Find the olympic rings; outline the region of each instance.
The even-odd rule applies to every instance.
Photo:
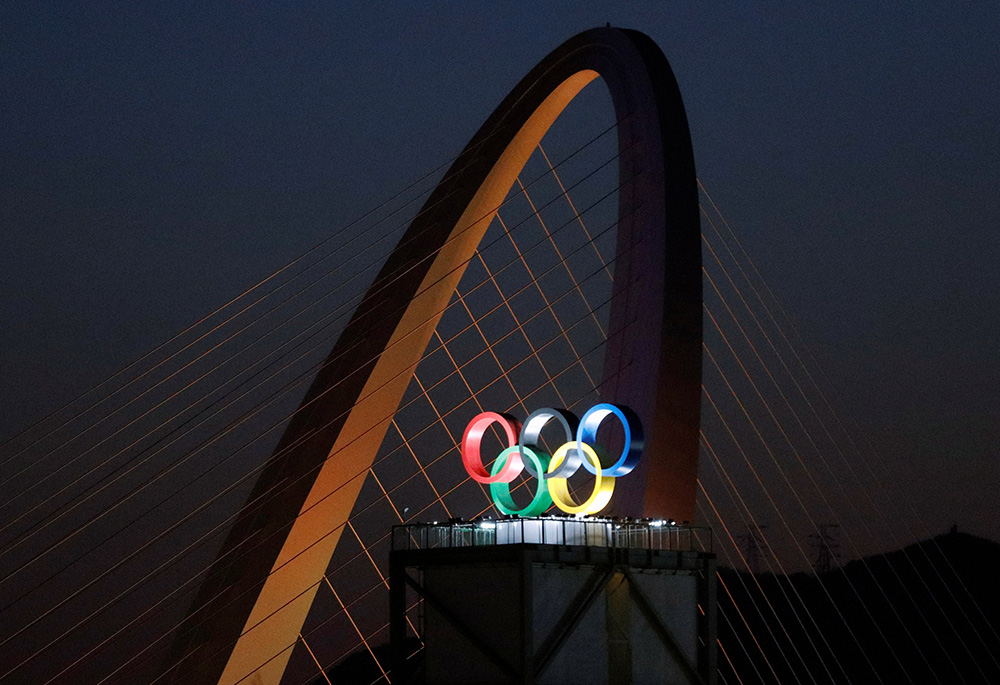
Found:
[[[543,513],[553,504],[566,513],[577,515],[593,514],[602,510],[610,502],[616,478],[626,475],[634,469],[641,456],[643,438],[641,424],[635,414],[626,408],[606,403],[601,403],[590,408],[579,422],[573,414],[565,410],[545,408],[532,412],[522,425],[512,416],[491,412],[478,414],[468,425],[462,438],[461,453],[466,470],[476,482],[490,485],[490,491],[497,509],[506,515],[537,516]],[[603,467],[597,450],[593,447],[599,426],[608,417],[613,415],[623,426],[625,437],[622,452],[612,466]],[[481,452],[481,442],[485,432],[492,423],[500,424],[508,445],[496,458],[489,473],[484,465]],[[519,509],[510,494],[510,484],[524,470],[538,481],[533,498],[527,506]],[[575,503],[569,492],[568,479],[582,467],[595,476],[592,494],[582,503]],[[539,445],[542,428],[551,421],[559,422],[567,439],[550,457]]]

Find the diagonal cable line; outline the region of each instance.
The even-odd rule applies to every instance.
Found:
[[[12,547],[7,547],[9,548],[5,550],[1,552],[0,551],[0,556],[2,556],[8,552],[15,547],[16,547],[24,543],[30,536],[31,535],[26,535],[19,539]],[[587,209],[589,209],[595,206],[596,206],[602,202],[608,197],[612,194],[608,192],[608,194],[600,198],[595,202]],[[613,158],[607,161],[599,167],[598,168],[598,169],[590,173],[596,173],[596,171],[602,168],[608,164],[618,158],[616,154]],[[468,262],[464,263],[459,267],[457,268],[464,268],[465,264],[468,264],[466,263]],[[457,236],[452,239],[456,241],[459,237]],[[386,287],[389,287],[391,284],[386,284],[385,288]],[[586,179],[581,179],[580,183],[581,182]],[[569,221],[567,224],[563,224],[565,225],[563,226],[568,225]],[[554,202],[555,200],[551,201]],[[471,225],[475,225],[475,222],[474,224]],[[506,201],[507,200],[503,201],[506,202]],[[468,227],[471,228],[471,227],[472,226]],[[499,240],[499,239],[500,238],[496,239]],[[616,191],[611,191],[614,192]],[[583,210],[586,211],[588,210]],[[542,242],[541,240],[540,243]]]
[[[240,329],[235,333],[226,338],[222,343],[220,343],[208,351],[200,355],[194,360],[193,360],[165,378],[162,379],[155,384],[151,387],[142,392],[137,398],[133,398],[132,402],[145,395],[155,388],[158,387],[171,378],[172,378],[195,362],[202,358],[206,355],[213,350],[218,348],[222,344],[234,338],[238,334],[244,330],[250,325],[260,320],[269,313],[273,312],[279,307],[292,299],[296,298],[305,290],[306,290],[314,285],[312,283],[301,289],[260,316],[252,322],[246,326]],[[79,454],[69,461],[65,462],[56,469],[50,472],[39,481],[27,489],[30,490],[36,486],[55,475],[57,473],[92,451],[94,449],[102,444],[112,437],[120,433],[121,431],[135,423],[139,419],[134,419],[128,423],[125,427],[120,428],[110,435],[105,438],[99,443],[97,445],[93,446],[81,454]],[[570,159],[588,146],[592,144],[602,136],[606,134],[607,130],[597,136],[586,143],[566,158],[559,163],[561,164],[566,162]],[[348,283],[360,277],[361,273],[363,273],[369,268],[380,262],[382,260],[377,257],[375,261],[367,265],[357,272],[355,275],[348,279],[347,283]],[[588,175],[578,181],[576,185],[583,182],[592,175],[596,173],[602,169],[608,164],[616,159],[617,159],[618,155],[616,155],[603,164],[598,167]],[[206,333],[197,340],[195,342],[197,342],[211,333],[219,329],[219,328],[235,318],[239,313],[238,314],[231,317],[221,324],[220,324],[207,333]],[[425,208],[421,210],[421,214],[425,211],[430,211],[430,209],[442,202],[446,201],[449,196],[446,195],[444,198],[440,198],[431,208]],[[353,259],[363,254],[363,252],[349,258],[346,262],[343,262],[335,268],[339,269],[346,264],[353,261]],[[384,288],[390,287],[394,283],[396,279],[402,276],[404,274],[399,274],[397,277],[391,278],[388,282],[384,284]],[[98,423],[102,422],[119,411],[123,407],[128,405],[123,405],[117,409],[110,414],[104,416]],[[82,435],[82,431],[65,443],[62,445],[64,446],[74,439]],[[333,294],[335,292],[339,291],[340,287],[347,284],[345,283],[331,291],[327,295]],[[138,418],[141,418],[155,409],[161,405],[158,404],[157,406],[144,413],[144,414]],[[544,176],[540,176],[530,183],[529,182],[529,186],[534,183],[541,179]],[[501,203],[500,207],[504,206],[508,202],[511,200],[506,199]],[[478,223],[478,221],[472,223],[468,228],[470,229]],[[15,498],[25,494],[24,490],[15,497]],[[332,255],[337,253],[329,253],[326,257],[322,258],[325,259]],[[355,236],[349,243],[358,238],[360,236]],[[413,240],[420,236],[415,236],[409,240]],[[0,556],[7,551],[7,550],[2,551],[4,552],[0,552]],[[380,241],[387,236],[383,236],[378,240]],[[188,345],[188,348],[195,343],[193,342]],[[321,277],[324,278],[329,275],[329,273]],[[102,463],[107,463],[111,459],[109,459]],[[23,517],[24,513],[22,516],[17,518],[17,520]],[[346,304],[342,306],[346,307],[348,303],[344,303]],[[244,308],[241,312],[246,310],[248,308]],[[482,217],[479,221],[480,221],[486,217]],[[209,372],[214,371],[216,367]],[[189,387],[194,384],[189,384],[188,388]],[[49,452],[50,455],[55,452]],[[391,236],[391,233],[387,234]],[[366,250],[370,248],[370,245]],[[239,352],[235,353],[239,355]],[[163,402],[159,403],[163,405]],[[92,424],[91,428],[94,426]],[[620,151],[618,154],[620,155]],[[409,268],[413,268],[412,266]],[[187,349],[186,347],[183,349]]]
[[[803,371],[828,411],[858,455],[862,454],[860,448],[821,388],[779,323],[728,243],[711,218],[706,214],[713,229],[719,237],[733,261],[780,336],[791,352],[797,364]],[[901,545],[882,508],[876,502],[864,481],[848,459],[846,453],[832,434],[829,427],[819,414],[814,404],[794,376],[769,336],[763,333],[779,358],[810,410],[853,477],[861,488],[873,510],[877,511],[887,530],[892,536],[915,572],[929,592],[930,589],[906,548]],[[946,582],[937,565],[932,562],[923,546],[919,546],[921,551],[955,603],[961,614],[968,623],[985,649],[986,653],[996,666],[1000,666],[994,654],[995,650],[988,646],[981,632],[953,592],[950,583]],[[745,259],[779,310],[784,311],[781,303],[770,289],[725,218],[702,185],[702,190],[708,198],[732,238],[737,244]],[[909,514],[904,514],[893,497],[886,489],[881,479],[876,476],[868,460],[861,458],[872,481],[896,513],[896,520],[920,521],[920,517],[911,508]],[[951,572],[953,577],[971,600],[973,605],[983,618],[982,610],[952,566],[950,561],[942,552],[941,556]],[[822,368],[799,334],[799,340],[805,351],[822,373]],[[989,621],[985,621],[988,628],[999,641],[1000,637]],[[931,536],[930,543],[940,551],[937,540]],[[796,329],[785,311],[785,318],[791,328]],[[940,605],[936,595],[930,593],[936,604]],[[917,535],[911,525],[909,533]],[[873,446],[869,451],[875,453]]]
[[[742,446],[709,392],[705,390],[705,395],[726,429],[727,433],[736,446],[744,461],[750,469],[786,531],[795,539],[791,527],[767,486]],[[824,583],[819,584],[834,608],[840,620],[846,628],[853,641],[858,647],[873,671],[877,673],[855,632],[850,627],[843,613],[833,600],[832,596]],[[741,402],[738,395],[729,383],[728,379],[707,347],[703,347],[704,351],[718,372],[725,382],[727,387],[740,406],[741,410],[751,423],[753,423]],[[894,657],[905,674],[906,670],[878,623],[872,619],[873,623],[890,652]],[[787,477],[783,477],[801,510],[812,520],[793,486],[787,482]],[[808,557],[796,539],[794,544],[803,559],[808,563]],[[770,447],[764,438],[757,433],[758,437],[765,449],[770,455]],[[785,474],[772,453],[771,458],[779,473]],[[825,634],[820,630],[819,634],[826,643]]]
[[[824,653],[828,654],[840,670],[840,674],[847,677],[841,661],[825,639],[822,651],[810,635],[808,627],[796,607],[807,617],[810,624],[820,633],[820,625],[808,603],[790,580],[791,575],[785,565],[776,555],[765,555],[764,559],[770,573],[785,579],[795,601],[789,595],[784,583],[776,583],[782,598],[791,610],[809,645],[833,683],[837,679],[831,671],[825,660]],[[707,437],[702,434],[702,440],[708,452],[713,470],[720,480],[723,490],[736,510],[743,526],[768,544],[765,528],[753,514],[745,499],[734,482],[731,474]],[[732,534],[726,529],[727,536],[754,580],[757,590],[764,599],[770,611],[780,623],[777,609],[767,594]],[[796,646],[791,633],[784,631],[786,637],[804,666],[808,669],[806,662]],[[716,506],[702,484],[701,488],[720,521],[725,524]],[[763,612],[758,609],[758,613],[763,617]]]
[[[447,455],[450,450],[450,449],[437,458],[439,459]],[[602,345],[597,345],[593,350],[587,352],[589,353],[587,354],[591,353],[600,347]],[[571,368],[572,365],[568,365],[566,369]],[[495,380],[499,380],[499,376],[498,378]],[[386,455],[387,457],[390,455]],[[456,488],[458,487],[460,486],[456,486]]]
[[[357,225],[454,163],[464,154],[468,154],[507,130],[507,126],[499,126],[476,143],[471,143],[458,154],[441,163],[389,197],[347,223],[245,291],[161,343],[71,400],[0,443],[0,449],[24,436],[45,422],[115,379],[171,343],[197,328],[201,324],[217,315],[325,245],[338,236]],[[18,452],[4,459],[0,466],[80,416],[108,399],[107,396],[93,403]],[[596,141],[631,118],[632,112],[621,114],[618,120],[587,143],[584,147]],[[566,160],[579,153],[584,148],[578,148]],[[111,393],[116,395],[124,386]],[[467,163],[462,169],[469,168]],[[131,384],[135,379],[125,385]]]
[[[570,209],[574,215],[578,214],[576,207],[568,191],[555,168],[559,165],[554,166],[541,143],[538,144],[538,151],[540,152],[552,174],[553,178],[558,184],[562,194],[566,199]],[[607,263],[601,252],[597,244],[593,243],[594,252],[600,263]],[[585,236],[589,239],[591,238],[589,231],[581,218],[579,222]],[[606,271],[610,280],[613,280],[613,276],[609,270]]]
[[[706,276],[713,289],[747,342],[753,351],[754,355],[807,439],[819,460],[834,479],[838,487],[855,512],[860,515],[858,509],[827,461],[819,447],[797,413],[753,343],[711,276],[706,271]],[[942,653],[956,671],[959,672],[957,665],[928,618],[900,577],[891,559],[886,559],[891,571],[919,616],[940,648]],[[872,570],[866,559],[863,557],[848,529],[844,529],[849,544],[878,589],[889,605],[907,636],[916,646],[917,642],[906,622],[902,618],[886,592],[883,584]],[[829,509],[834,511],[823,490],[816,481],[809,469],[755,383],[751,380],[755,391],[774,421],[783,437],[809,478],[820,497]],[[986,675],[978,661],[964,642],[963,647],[984,678]],[[869,534],[872,532],[864,515],[859,517]],[[731,352],[735,353],[725,334],[721,334]],[[947,615],[942,612],[951,630],[956,630]],[[708,241],[704,243],[718,260]],[[713,318],[713,322],[718,328],[718,324]],[[965,679],[959,674],[960,679]]]
[[[766,650],[753,630],[743,612],[730,591],[723,578],[717,572],[717,580],[732,603],[738,614],[740,619],[747,630],[775,682],[780,682],[780,679],[769,659]],[[769,625],[765,623],[773,641],[789,669],[799,682],[798,677],[791,665],[790,659],[784,652]],[[732,540],[732,536],[719,513],[715,507],[711,498],[705,490],[703,485],[699,480],[699,488],[711,506],[716,516],[722,524],[727,536]],[[757,677],[760,682],[765,681],[745,646],[741,645],[755,671]],[[697,505],[701,510],[704,518],[708,521],[708,517],[700,498]],[[735,569],[735,564],[733,564],[725,547],[722,548],[730,566]],[[763,610],[759,609],[754,601],[754,608],[759,615],[763,616]],[[784,625],[779,621],[779,625],[784,631]],[[749,594],[744,582],[745,591]],[[776,612],[772,608],[772,612],[776,616]],[[739,551],[737,546],[733,543],[735,548]]]
[[[121,628],[113,635],[108,637],[101,643],[102,645],[112,639],[117,635],[128,628],[128,625],[143,617],[154,609],[161,604],[162,604],[168,599],[170,595],[173,595],[180,591],[183,587],[197,579],[197,577],[201,575],[201,572],[199,574],[191,578],[182,585],[177,588],[173,591],[166,597],[162,599],[154,606],[149,608],[145,611],[138,617],[137,617],[129,624]],[[212,531],[209,533],[217,533],[225,529],[225,525],[234,517],[230,517],[230,519],[228,519],[218,526]],[[326,536],[338,531],[342,528],[344,524],[340,524],[326,534]],[[351,480],[355,479],[360,476],[364,475],[369,471],[366,468],[364,471],[351,477]],[[595,351],[604,345],[604,343],[600,343],[600,344],[596,346],[591,350],[590,350],[585,354],[589,354]],[[56,678],[62,675],[75,665],[75,663],[65,668],[60,674],[57,674]],[[270,575],[278,571],[284,564],[282,566],[271,570],[268,575]],[[97,649],[97,647],[93,648],[88,654],[83,655],[80,659],[86,658],[88,655]],[[285,564],[289,563],[294,560],[294,556],[293,558],[286,560]],[[563,373],[567,369],[572,368],[572,363],[563,370]],[[176,629],[176,626],[169,628],[171,629],[167,632],[171,632]],[[331,492],[326,495],[326,497],[332,496],[335,493]],[[300,516],[306,512],[302,510],[296,517]],[[258,540],[255,546],[261,544],[261,540]],[[212,562],[210,566],[214,564],[221,560],[217,560]],[[249,550],[245,550],[244,554],[245,553],[249,553],[253,548]],[[315,506],[320,503],[318,501],[311,506]],[[5,675],[0,675],[0,678],[5,677],[7,674],[3,674]],[[195,541],[197,542],[192,544],[198,544],[202,541]],[[267,496],[267,492],[261,495],[263,496]],[[274,611],[280,611],[282,607],[279,608]],[[252,626],[246,630],[252,630],[253,628]],[[221,610],[220,608],[216,608],[215,611]],[[304,550],[300,553],[304,553],[308,550]],[[288,601],[294,601],[297,597]],[[119,599],[125,595],[121,595],[118,599]],[[237,598],[232,598],[234,599],[229,601],[233,601]],[[265,618],[261,620],[267,620],[266,616]],[[14,671],[8,671],[9,674]],[[165,673],[160,676],[166,675],[166,671]],[[288,487],[287,483],[284,487]],[[441,455],[444,456],[448,453],[446,451],[445,455]],[[117,599],[111,601],[118,601]],[[310,591],[307,589],[305,592]],[[63,633],[68,635],[68,630],[67,633]],[[60,638],[56,638],[57,640]],[[614,333],[611,334],[614,335]]]
[[[785,626],[772,602],[767,596],[756,575],[751,572],[751,576],[770,613],[776,620],[781,631],[801,664],[806,668],[806,672],[815,683],[815,678],[809,672],[805,660],[794,641],[789,631]],[[701,481],[699,481],[699,488],[712,509],[716,517],[722,525],[727,538],[739,557],[743,564],[750,571],[750,565],[725,522],[714,502]],[[786,655],[777,636],[767,625],[770,636],[790,671],[795,677],[797,681],[801,682],[790,657]],[[708,439],[702,434],[702,443],[707,447],[712,459],[713,466],[717,472],[721,465]],[[829,677],[833,680],[833,676],[816,644],[809,638],[809,645],[819,659]],[[808,631],[801,617],[796,612],[796,618],[804,634],[809,637]],[[793,606],[784,587],[779,586],[782,592],[783,597],[789,606]],[[765,610],[762,610],[753,599],[753,608],[763,619]],[[799,602],[806,614],[810,614],[808,607],[801,597],[797,597]],[[740,580],[748,597],[752,598],[750,591],[741,575]],[[751,516],[751,521],[755,529],[760,532],[762,526]],[[737,509],[742,522],[746,525],[742,510]],[[775,560],[780,572],[784,574],[784,570],[779,561]],[[732,494],[729,487],[723,487],[727,494],[732,498]],[[727,559],[730,559],[728,549],[723,546]],[[735,569],[736,565],[730,562],[730,566]],[[767,566],[772,567],[769,560]],[[769,668],[773,671],[773,667],[769,664]],[[755,642],[760,646],[755,636]]]
[[[706,310],[712,322],[722,337],[731,355],[736,358],[741,369],[754,390],[754,392],[765,408],[789,447],[798,462],[803,468],[809,477],[814,488],[822,501],[831,512],[833,511],[824,493],[822,488],[818,485],[789,438],[769,405],[765,399],[743,363],[732,346],[728,338],[722,330],[717,321],[710,311],[706,307]],[[918,652],[930,670],[931,667],[930,663],[925,655],[919,649],[919,645],[906,623],[901,617],[890,601],[889,605],[903,630],[914,646],[918,648]],[[800,505],[809,518],[811,524],[816,531],[820,530],[811,515],[802,502],[797,492],[785,476],[784,471],[782,471],[782,475],[795,494],[796,499],[800,501]],[[888,596],[879,582],[877,578],[868,568],[867,563],[862,559],[863,564],[869,573],[881,593],[888,599]],[[841,568],[841,573],[844,575],[852,589],[860,600],[860,595],[855,588],[854,582],[847,577],[845,572]],[[763,441],[758,428],[754,425],[754,430]],[[853,538],[848,537],[853,547]],[[768,446],[768,453],[772,452]],[[951,665],[955,666],[953,660]],[[874,622],[874,615],[871,616]],[[750,423],[753,424],[752,418]],[[950,655],[948,658],[951,661]]]
[[[267,620],[276,613],[282,609],[297,598],[297,597],[290,600],[284,605],[281,607],[280,607],[273,612],[267,616],[261,619],[258,623],[253,626],[251,626],[244,631],[244,634],[249,631],[254,629],[256,626],[261,624],[265,621]],[[254,674],[250,673],[239,681],[236,683],[241,682],[247,678],[248,678]],[[565,367],[564,371],[567,369],[572,368],[572,365],[567,365],[569,366]],[[303,593],[304,595],[304,592],[308,592],[310,590],[303,591]],[[511,408],[508,408],[508,412],[510,409]],[[538,387],[542,387],[541,385]],[[545,383],[541,384],[544,385],[544,384]],[[301,596],[301,595],[302,594],[298,595]],[[340,527],[339,525],[338,528]],[[272,573],[274,572],[273,570]]]
[[[185,488],[189,486],[199,479],[206,474],[201,474],[200,476],[190,483],[174,493],[174,494],[168,497],[167,500],[163,500],[158,504],[148,510],[147,511],[146,513],[148,513],[164,502],[172,498],[172,497],[180,492]],[[213,469],[221,465],[238,454],[246,445],[244,445],[244,447],[238,448],[240,449],[234,451],[227,459],[212,467]],[[281,419],[283,420],[276,423],[270,428],[266,431],[258,436],[265,434],[274,428],[280,425],[284,420],[285,419]],[[307,376],[310,372],[311,371],[306,372],[299,377],[301,378]],[[143,487],[150,484],[155,481],[155,479],[152,481],[147,481],[147,482]],[[568,293],[572,291],[572,289],[568,289],[561,297]],[[205,446],[203,445],[195,449],[195,451],[200,450],[200,449]],[[454,336],[452,337],[457,337],[461,335],[461,331]],[[165,531],[165,533],[171,531],[169,530],[173,530],[174,526],[167,530],[169,531]],[[128,496],[131,496],[137,492],[138,491],[134,491]],[[530,283],[527,285],[523,287],[527,288],[530,287]],[[212,440],[213,443],[215,439],[219,436],[215,436]],[[144,512],[144,514],[139,517],[140,518],[146,514]],[[173,468],[178,464],[175,464],[175,465],[170,468]],[[231,488],[227,489],[227,493],[228,491],[233,488]],[[609,228],[604,230],[610,230],[611,226]],[[517,293],[516,293],[511,297],[516,296]],[[120,500],[119,503],[120,503],[125,500]],[[502,304],[497,306],[499,307],[503,305]],[[246,417],[245,417],[241,420],[245,420]],[[256,474],[256,471],[252,472]],[[304,408],[300,408],[299,410],[303,409]],[[148,546],[147,544],[143,547]],[[282,391],[284,390],[280,391],[278,392],[284,392]],[[132,523],[128,524],[126,525],[132,525],[130,524]],[[485,280],[482,282],[485,283]],[[262,466],[259,468],[263,468]],[[8,607],[11,605],[7,605]],[[135,521],[131,522],[134,523]],[[330,389],[333,390],[333,388]],[[496,341],[499,342],[501,341]],[[194,453],[193,451],[192,454]]]

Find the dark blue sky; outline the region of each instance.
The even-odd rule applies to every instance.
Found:
[[[905,6],[874,3],[629,3],[613,10],[604,3],[531,4],[415,3],[164,3],[153,8],[125,3],[5,3],[0,9],[0,433],[6,436],[94,383],[267,274],[350,219],[457,152],[511,87],[552,48],[579,30],[606,23],[640,29],[658,41],[674,67],[688,108],[699,175],[794,315],[811,346],[900,479],[911,502],[943,527],[954,520],[973,531],[1000,539],[993,503],[1000,486],[997,339],[1000,329],[998,219],[1000,215],[1000,88],[1000,8],[986,1]]]

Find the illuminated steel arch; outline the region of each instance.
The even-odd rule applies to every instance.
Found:
[[[174,680],[233,683],[253,673],[246,683],[278,682],[369,468],[418,363],[481,238],[533,150],[568,103],[591,81],[602,76],[611,94],[617,121],[620,178],[617,252],[611,317],[601,390],[602,399],[631,407],[645,421],[645,457],[631,477],[623,480],[612,506],[618,514],[668,516],[677,520],[693,520],[698,444],[701,364],[701,271],[699,214],[692,148],[682,99],[667,60],[652,40],[637,31],[602,28],[585,31],[564,43],[533,68],[496,109],[453,164],[387,260],[321,369],[250,495],[192,609],[170,661]],[[645,285],[640,291],[626,288],[640,274]]]

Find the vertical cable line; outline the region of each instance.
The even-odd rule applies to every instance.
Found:
[[[23,663],[26,663],[27,661],[27,660],[23,662],[22,663],[22,664],[19,664],[19,665],[15,667],[15,669],[21,667],[19,666],[24,664]],[[40,619],[38,619],[37,618],[35,622],[34,620],[32,623],[38,622],[36,621],[38,620]],[[31,658],[30,656],[28,660],[31,660],[29,659],[33,658],[34,654]],[[63,633],[65,634],[63,635],[68,634],[69,631],[66,632],[68,633]],[[118,601],[116,600],[118,599],[114,600],[113,600],[112,604],[114,601]],[[72,629],[70,630],[72,630],[76,629],[74,628]],[[119,597],[120,598],[122,595],[119,596]],[[600,200],[597,201],[600,202]],[[287,486],[288,485],[284,486],[287,487]],[[300,410],[302,409],[301,407]],[[61,638],[56,638],[59,639]],[[106,606],[108,606],[107,604]],[[8,639],[10,639],[9,637]],[[45,649],[44,647],[43,649]],[[110,606],[110,603],[109,604]],[[37,655],[37,652],[36,653]]]
[[[765,371],[780,396],[822,463],[833,478],[841,492],[851,505],[855,513],[861,515],[852,498],[848,494],[788,398],[767,366],[753,342],[710,275],[706,274],[709,282],[746,341],[750,346],[758,362]],[[845,529],[848,542],[854,552],[882,595],[886,600],[904,631],[917,648],[925,662],[930,667],[929,663],[919,648],[918,642],[886,593],[883,584],[871,569],[866,559],[862,556],[853,536]],[[902,580],[891,560],[886,558],[887,564],[919,616],[949,662],[964,682],[957,665],[946,648],[924,612]],[[751,381],[759,397],[764,404],[786,442],[809,477],[810,481],[819,494],[827,508],[834,511],[827,498],[785,431],[781,426],[769,405],[755,384]],[[734,283],[709,242],[705,240],[705,244],[710,250],[732,286],[735,288],[741,300],[746,304],[742,294]],[[962,645],[984,678],[986,675],[979,663],[966,644]],[[869,534],[873,533],[864,516],[859,516]],[[942,610],[943,615],[953,631],[956,629],[948,617]],[[752,310],[747,307],[754,321],[760,326]],[[761,327],[761,331],[770,342],[765,331]],[[940,610],[941,608],[935,597],[935,602]],[[735,353],[730,345],[731,352]],[[713,322],[718,326],[713,317]]]
[[[814,405],[789,369],[782,356],[773,342],[763,329],[756,316],[753,317],[762,331],[795,385],[797,389],[822,427],[827,437],[840,455],[842,461],[848,468],[851,474],[861,487],[873,509],[878,512],[885,525],[885,529],[889,531],[916,574],[933,598],[935,602],[947,619],[947,615],[934,594],[930,592],[930,588],[919,569],[915,564],[906,549],[902,548],[894,531],[889,525],[884,512],[876,503],[865,483],[857,473],[838,442],[833,436],[825,421],[821,418]],[[714,222],[706,213],[706,217],[715,232],[719,237],[731,257],[778,332],[789,348],[801,368],[833,417],[840,426],[843,433],[859,455],[861,451],[851,435],[804,362],[796,351],[792,343],[785,334],[775,317],[744,269],[740,261],[729,246]],[[728,231],[739,247],[752,269],[779,309],[783,309],[780,301],[770,289],[740,241],[705,189],[699,182],[701,188],[726,227]],[[956,605],[985,648],[988,655],[995,665],[1000,666],[992,650],[986,643],[981,633],[954,594],[935,564],[931,563],[932,568],[953,599]],[[876,475],[867,460],[862,459],[870,476],[884,496],[900,517],[904,518],[900,509],[893,498]],[[983,618],[982,609],[968,590],[964,583],[955,571],[947,557],[942,553],[942,557],[951,569],[952,573]],[[800,336],[798,336],[805,351],[812,358],[813,362],[822,372],[822,368]],[[785,311],[785,319],[794,331],[795,327]],[[992,631],[995,637],[1000,638],[990,623],[986,620],[987,625]],[[913,520],[920,520],[910,506]],[[931,537],[931,542],[940,550],[936,540]],[[921,546],[921,551],[930,562],[925,549]],[[739,288],[734,285],[735,290],[739,293]],[[746,306],[750,310],[749,304],[745,302]],[[740,292],[741,299],[745,299]],[[963,641],[963,646],[968,648]],[[872,452],[876,451],[871,447]]]
[[[621,153],[621,151],[614,156],[610,159],[606,161],[574,184],[574,187],[582,183],[609,164],[617,159],[617,158]],[[23,537],[11,547],[4,551],[0,552],[0,558],[9,551],[13,549],[18,546],[24,542],[36,532],[48,526],[50,524],[45,524],[42,528],[38,529],[30,534]],[[600,198],[585,209],[584,212],[588,211],[602,202],[609,197],[615,192],[617,192],[617,188],[616,188]],[[88,527],[98,519],[91,519],[91,520],[72,534],[69,536],[65,537],[55,545],[58,546],[84,528]],[[19,569],[1,579],[0,578],[0,583],[6,580],[21,570],[26,566],[22,565]],[[74,505],[68,510],[59,515],[56,520],[60,518],[74,509],[82,503],[78,501],[78,503]],[[492,241],[482,249],[487,249],[493,244],[497,243],[501,239],[497,238]],[[115,482],[129,473],[134,470],[134,466],[133,468],[121,475],[112,482]],[[560,163],[563,163],[579,152],[581,148],[575,152],[571,155],[565,159]],[[565,227],[571,223],[574,219],[571,219],[558,228],[561,229]],[[40,554],[27,563],[31,563],[39,558],[49,550]],[[543,208],[555,202],[557,198],[556,198],[543,205]],[[112,459],[118,456],[121,452],[114,455],[109,459],[102,463],[107,463]],[[531,247],[533,248],[544,243],[544,241],[540,241]],[[505,199],[501,206],[505,205],[510,200]],[[519,224],[530,219],[530,216],[521,221]],[[596,138],[588,142],[587,145],[591,144]],[[90,500],[90,496],[88,496],[84,501]],[[388,283],[386,286],[387,288],[392,283]],[[143,463],[147,460],[142,460],[144,461],[140,463]],[[105,486],[100,489],[103,490]],[[599,135],[604,135],[603,133]],[[535,179],[536,181],[540,179]],[[457,236],[454,238],[457,239]]]

